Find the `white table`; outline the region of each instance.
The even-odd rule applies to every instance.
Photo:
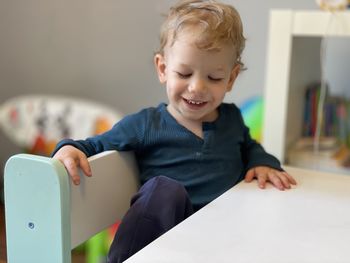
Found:
[[[299,185],[291,190],[279,191],[271,186],[264,190],[258,189],[256,182],[250,183],[241,183],[228,191],[198,212],[159,238],[127,260],[126,263],[178,263],[197,262],[222,263],[226,262],[245,263],[301,263],[305,262],[324,263],[350,262],[350,176],[342,175],[335,175],[286,167],[287,171],[297,179]]]

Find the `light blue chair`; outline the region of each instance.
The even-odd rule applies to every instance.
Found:
[[[72,183],[63,165],[55,159],[33,155],[21,154],[12,156],[6,164],[4,179],[5,201],[5,216],[7,239],[7,253],[8,263],[71,263],[71,250],[94,235],[121,219],[129,207],[130,199],[139,187],[137,167],[132,153],[122,153],[114,151],[109,151],[93,156],[89,158],[93,176],[89,178],[81,175],[81,183],[78,187]]]

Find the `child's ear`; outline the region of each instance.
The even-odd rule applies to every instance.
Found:
[[[240,66],[239,64],[236,64],[233,68],[230,74],[230,77],[227,88],[227,92],[231,91],[233,87],[233,85],[237,77],[240,72],[241,67]]]
[[[163,84],[166,82],[166,65],[164,56],[158,53],[154,56],[154,61],[158,76],[160,83]]]

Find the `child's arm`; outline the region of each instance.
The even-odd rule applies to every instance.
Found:
[[[90,177],[92,175],[89,163],[88,162],[87,157],[84,152],[81,151],[73,146],[69,145],[65,145],[56,152],[53,157],[54,158],[60,161],[65,167],[68,173],[71,177],[75,185],[79,185],[80,183],[80,178],[78,168],[81,168],[83,172],[85,175]]]
[[[243,134],[243,142],[241,146],[242,159],[247,171],[245,175],[245,182],[251,182],[255,178],[257,179],[260,188],[265,188],[266,182],[271,182],[277,189],[283,190],[291,188],[291,185],[296,185],[295,179],[283,170],[280,163],[278,159],[272,155],[266,152],[262,146],[258,142],[251,138],[248,127],[244,124],[243,117],[238,109],[236,116],[241,129]]]
[[[245,176],[245,181],[247,182],[251,182],[255,177],[258,181],[258,184],[261,189],[264,189],[266,185],[266,181],[271,183],[277,188],[280,190],[290,189],[292,185],[296,185],[296,180],[290,175],[286,172],[285,171],[281,171],[265,166],[259,166],[249,169]]]
[[[100,135],[90,137],[84,140],[79,140],[65,139],[59,142],[52,154],[54,158],[62,162],[73,181],[77,186],[80,182],[79,171],[80,167],[86,176],[91,176],[91,169],[86,158],[107,150],[128,151],[134,151],[138,149],[139,145],[143,145],[143,134],[146,130],[148,120],[146,111],[141,111],[141,112],[131,115],[126,116],[115,125],[114,125],[112,129]]]

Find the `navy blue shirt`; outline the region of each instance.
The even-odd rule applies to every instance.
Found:
[[[182,183],[188,191],[192,203],[197,206],[205,205],[242,180],[247,170],[253,167],[262,165],[281,170],[279,161],[271,155],[265,152],[261,145],[250,137],[249,130],[244,124],[240,111],[234,104],[224,104],[219,105],[219,117],[213,122],[203,124],[203,139],[199,137],[178,123],[167,110],[167,104],[161,104],[155,108],[147,108],[137,113],[127,116],[114,125],[112,129],[103,134],[83,140],[63,140],[58,144],[54,153],[61,147],[68,144],[77,147],[89,156],[108,150],[129,151],[134,151],[140,171],[140,180],[142,184],[152,177],[161,175],[169,177]]]

